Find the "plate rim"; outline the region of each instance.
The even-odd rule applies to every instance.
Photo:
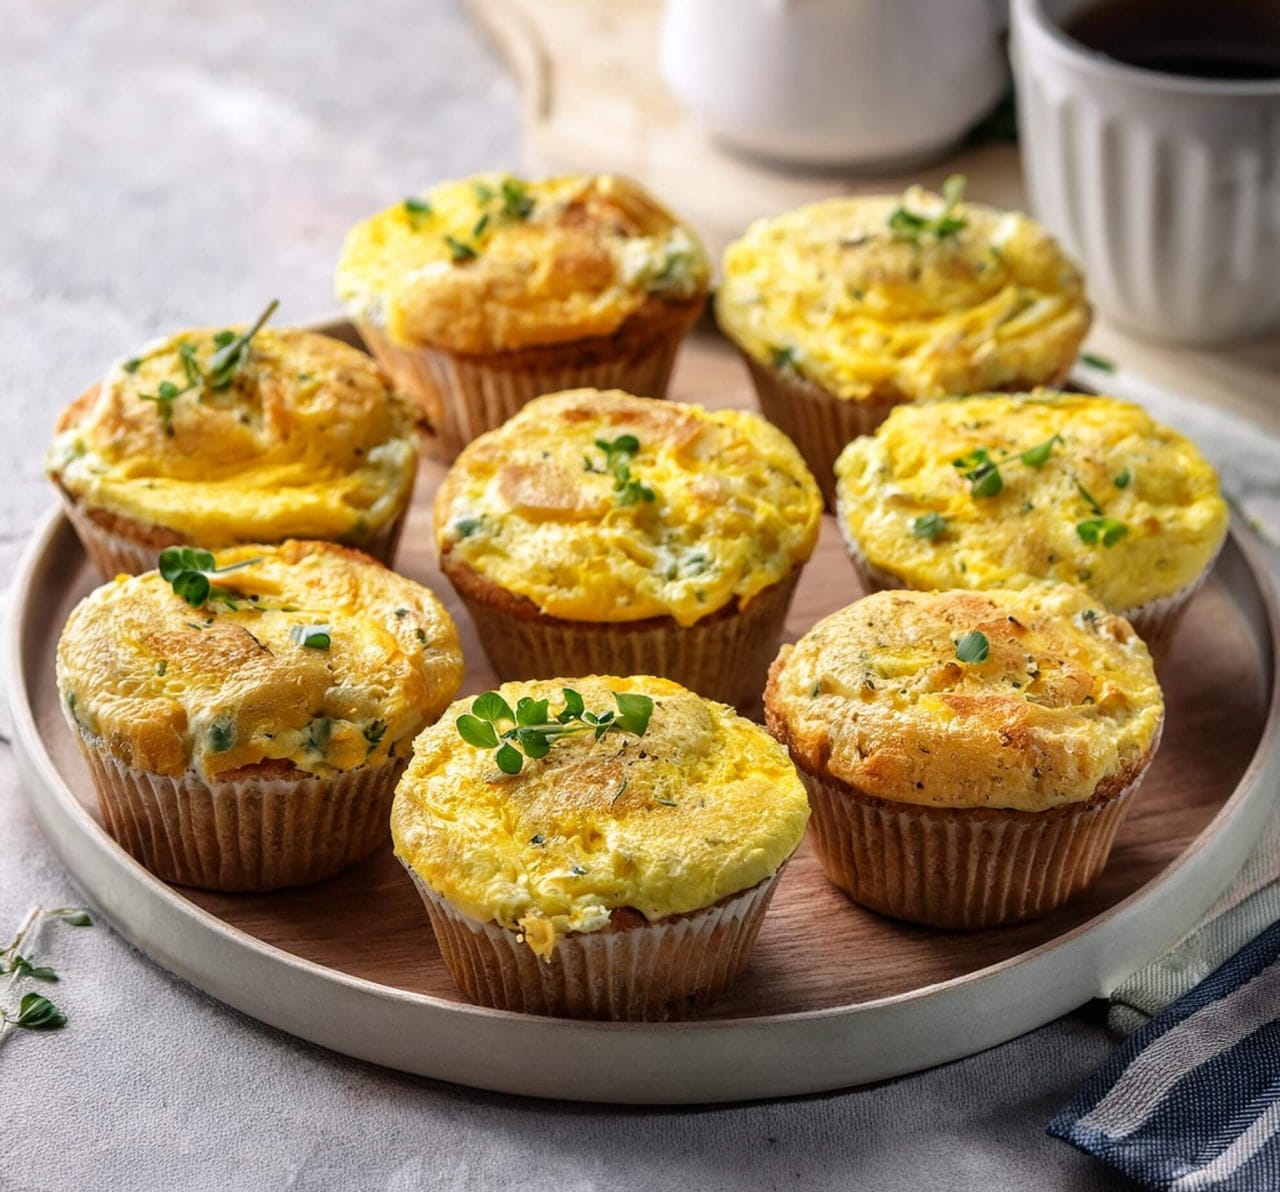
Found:
[[[74,533],[61,508],[53,508],[33,534],[16,572],[5,640],[4,676],[13,712],[14,748],[26,801],[55,853],[117,931],[157,963],[246,1014],[322,1046],[401,1070],[499,1091],[542,1097],[642,1104],[727,1102],[825,1091],[899,1075],[968,1055],[1036,1028],[1096,996],[1155,958],[1191,928],[1236,875],[1276,794],[1266,780],[1280,778],[1280,609],[1261,551],[1234,517],[1221,565],[1244,566],[1258,609],[1244,610],[1256,633],[1270,642],[1270,656],[1263,659],[1267,706],[1262,732],[1246,770],[1209,824],[1148,883],[1087,921],[1022,953],[953,978],[857,1003],[744,1018],[707,1019],[665,1024],[592,1022],[541,1017],[471,1005],[384,984],[325,966],[272,945],[195,904],[134,861],[83,807],[54,764],[36,728],[24,656],[24,632],[38,594],[34,580]],[[597,1069],[619,1068],[619,1077],[584,1077],[580,1065],[527,1071],[487,1046],[480,1049],[490,1070],[478,1072],[465,1056],[402,1054],[360,1032],[344,1038],[323,1015],[290,1014],[270,1005],[270,990],[282,991],[282,980],[304,994],[317,984],[349,1002],[391,1006],[482,1043],[486,1034],[510,1036],[526,1058],[571,1041],[584,1057],[604,1047],[615,1052],[612,1066],[592,1054]],[[198,942],[168,939],[134,920],[132,910],[150,903],[218,941],[264,977],[265,998],[253,988],[233,989],[201,968]],[[1056,969],[1062,978],[1038,1011],[1001,1016],[998,1027],[966,1031],[962,1042],[947,1042],[939,1011],[980,1012],[995,983],[1023,987]],[[788,1053],[795,1044],[816,1063],[807,1073],[775,1072],[773,1063],[739,1061],[724,1041],[739,1040],[746,1029],[758,1043],[768,1034]],[[937,1040],[923,1063],[919,1046],[891,1056],[875,1046],[879,1020],[899,1017]],[[648,1050],[678,1052],[699,1047],[699,1061],[670,1071],[650,1062],[640,1074],[627,1070]],[[1116,940],[1144,919],[1164,922],[1163,930],[1148,930],[1139,956]],[[1199,895],[1162,916],[1161,909],[1185,883]],[[87,874],[71,857],[88,848],[99,863]],[[1094,964],[1064,966],[1064,961],[1093,953]],[[866,1052],[861,1067],[849,1049]],[[657,1040],[679,1040],[676,1051]],[[847,1062],[832,1065],[832,1049]]]

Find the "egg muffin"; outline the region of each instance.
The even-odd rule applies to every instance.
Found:
[[[592,677],[507,684],[474,700],[460,700],[414,742],[414,756],[397,789],[390,821],[396,850],[422,896],[444,959],[462,991],[473,1001],[504,1009],[567,1017],[654,1020],[682,1017],[720,994],[745,966],[782,867],[802,839],[809,813],[804,789],[784,750],[759,726],[661,677]]]
[[[501,424],[534,396],[577,386],[617,387],[649,396],[664,397],[678,344],[704,308],[709,274],[707,259],[694,234],[633,181],[606,175],[527,180],[504,174],[487,174],[441,185],[387,209],[356,226],[346,238],[337,271],[336,290],[368,345],[406,392],[417,395],[436,455],[448,460],[476,436]]]
[[[812,841],[828,878],[860,904],[892,917],[947,928],[980,928],[1041,916],[1079,893],[1102,872],[1119,825],[1159,743],[1164,702],[1147,648],[1125,619],[1104,611],[1083,589],[1044,583],[1017,590],[875,593],[822,620],[793,646],[784,646],[771,670],[765,700],[768,727],[788,748],[803,777],[813,806]]]
[[[418,464],[412,408],[391,389],[385,375],[364,353],[331,338],[300,330],[266,328],[263,317],[253,328],[185,330],[120,362],[61,413],[45,464],[85,548],[103,578],[153,569],[159,550],[174,544],[219,549],[242,543],[279,542],[291,537],[330,540],[356,546],[390,564],[409,503]]]
[[[387,819],[395,783],[410,754],[412,739],[446,707],[460,685],[462,661],[455,625],[430,591],[393,573],[362,553],[327,543],[290,541],[278,546],[239,546],[216,553],[172,547],[161,555],[161,570],[113,580],[90,594],[72,611],[59,640],[56,668],[65,714],[92,774],[106,828],[129,853],[164,880],[216,891],[267,890],[316,882],[361,859],[387,839]]]
[[[1045,578],[1084,585],[1097,603],[1129,619],[1159,661],[1191,596],[1205,579],[1227,533],[1228,515],[1215,472],[1186,437],[1154,421],[1141,407],[1114,399],[1040,390],[1024,395],[989,395],[899,407],[874,434],[849,443],[836,464],[839,524],[868,588],[899,586],[922,589],[1010,587]]]
[[[829,506],[834,498],[833,463],[844,443],[872,431],[895,405],[920,399],[995,390],[1018,391],[1063,380],[1091,323],[1081,275],[1045,231],[1025,215],[960,201],[961,179],[951,179],[944,197],[913,187],[900,196],[846,197],[822,201],[756,224],[726,250],[716,304],[717,321],[743,353],[765,413],[796,442],[822,486]]]
[[[739,706],[759,697],[799,575],[816,544],[822,507],[817,487],[793,445],[776,428],[755,415],[637,397],[616,391],[579,390],[537,398],[501,428],[483,435],[462,452],[437,492],[433,516],[441,567],[464,601],[494,668],[503,679],[594,673],[659,673],[711,698]]]

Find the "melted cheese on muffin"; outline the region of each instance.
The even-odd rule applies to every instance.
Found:
[[[692,233],[635,183],[615,176],[572,176],[527,182],[501,173],[442,184],[359,223],[347,236],[337,270],[336,292],[354,318],[380,326],[393,341],[409,346],[434,345],[459,353],[486,353],[612,335],[651,298],[684,303],[702,297],[710,276],[704,252]]]
[[[822,506],[818,487],[789,439],[758,416],[740,411],[709,411],[696,406],[586,389],[539,397],[501,427],[480,437],[463,451],[440,488],[435,505],[436,541],[446,561],[463,563],[508,592],[527,598],[543,613],[567,620],[619,622],[669,615],[684,627],[735,602],[741,605],[806,562],[815,547]]]
[[[896,408],[875,433],[847,445],[836,465],[839,517],[852,546],[873,565],[914,589],[1013,587],[1038,577],[1082,583],[1108,608],[1122,613],[1185,588],[1210,564],[1224,539],[1229,515],[1214,470],[1184,436],[1153,421],[1141,407],[1108,398],[1039,391],[1030,395],[973,397]],[[982,451],[998,469],[1000,490],[986,496],[982,478]]]
[[[782,647],[765,699],[770,725],[806,771],[832,776],[873,797],[932,806],[1009,808],[1036,811],[1119,791],[1137,776],[1159,740],[1164,705],[1148,651],[1126,620],[1100,610],[1082,589],[1045,584],[1017,591],[920,593],[896,590],[874,594],[822,620],[793,646]],[[958,643],[974,632],[983,635],[989,651],[983,661],[962,662]]]
[[[218,567],[256,559],[253,564],[210,579],[233,595],[193,608],[156,572],[118,578],[94,591],[74,609],[61,635],[57,657],[58,684],[69,716],[79,730],[101,739],[110,753],[128,766],[171,776],[193,769],[205,779],[260,762],[281,759],[318,776],[407,756],[410,740],[449,703],[461,682],[462,660],[455,624],[431,592],[353,551],[323,543],[289,541],[279,547],[244,546],[217,553]]]
[[[743,350],[764,364],[790,370],[838,397],[856,400],[900,401],[1054,382],[1069,368],[1091,321],[1080,274],[1044,230],[1026,216],[971,203],[960,204],[953,213],[964,225],[947,235],[904,236],[889,225],[896,210],[937,217],[943,200],[916,187],[899,197],[863,197],[826,200],[756,224],[726,250],[715,312],[721,325]]]
[[[298,330],[265,328],[253,336],[245,362],[222,389],[191,381],[195,373],[209,374],[211,358],[230,332],[209,329],[184,331],[113,367],[106,378],[63,412],[45,461],[49,476],[83,504],[171,530],[206,548],[292,537],[341,540],[358,545],[399,516],[410,499],[417,463],[411,413],[367,355],[329,337]]]
[[[613,692],[642,693],[655,701],[645,736],[614,732],[597,741],[587,734],[559,739],[545,756],[511,777],[496,768],[493,751],[476,749],[462,740],[454,724],[471,702],[460,700],[414,742],[414,756],[397,789],[391,824],[397,854],[426,884],[473,920],[520,930],[532,949],[547,957],[560,934],[603,929],[616,908],[633,908],[650,921],[703,908],[770,877],[799,845],[808,817],[807,795],[784,750],[759,726],[660,677],[593,678],[505,684],[498,690],[513,707],[521,697],[550,698],[552,716],[560,710],[562,684],[568,682],[595,714],[614,709]]]

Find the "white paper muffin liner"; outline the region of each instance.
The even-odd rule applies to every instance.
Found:
[[[651,674],[669,678],[706,698],[743,708],[760,697],[782,634],[789,606],[803,567],[796,567],[788,577],[764,589],[742,609],[705,619],[685,628],[669,618],[632,625],[622,622],[575,622],[550,617],[524,618],[488,603],[455,585],[477,630],[486,654],[501,680],[568,677],[591,674]]]
[[[585,355],[572,343],[531,356],[516,353],[520,366],[512,367],[500,354],[470,357],[427,346],[407,347],[395,343],[374,325],[358,321],[359,332],[374,356],[392,377],[396,387],[416,401],[428,428],[427,451],[432,457],[449,462],[474,438],[503,424],[531,400],[544,394],[579,388],[618,389],[639,396],[665,398],[674,361],[688,325],[675,326],[665,334],[630,343],[623,339],[614,358]]]
[[[156,569],[159,553],[166,547],[135,540],[104,527],[87,515],[79,502],[63,494],[64,509],[88,557],[104,580],[109,580],[120,574],[138,575]],[[388,567],[392,565],[408,511],[407,505],[398,516],[357,547]],[[168,545],[184,545],[180,541]]]
[[[478,923],[464,916],[405,865],[422,898],[447,967],[462,992],[474,1003],[501,1009],[549,1016],[627,1021],[666,1021],[685,1017],[718,997],[746,966],[781,871],[750,888],[696,912],[623,929],[571,934],[558,938],[548,961],[538,957],[517,933],[492,922]]]
[[[90,770],[108,832],[131,855],[157,876],[177,884],[218,891],[264,891],[319,882],[362,859],[390,838],[389,813],[401,764],[394,762],[370,769],[363,768],[325,778],[302,774],[297,778],[243,779],[206,784],[194,771],[177,778],[130,768],[109,753],[100,740],[79,730],[76,737]]]
[[[942,807],[903,803],[866,796],[841,781],[799,770],[811,800],[810,838],[826,876],[860,905],[894,918],[941,928],[972,929],[992,927],[1039,917],[1064,904],[1088,887],[1104,869],[1117,833],[1158,742],[1157,737],[1138,776],[1118,793],[1039,812],[994,808]]]

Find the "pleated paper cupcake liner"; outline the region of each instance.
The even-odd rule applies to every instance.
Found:
[[[137,575],[156,569],[159,553],[168,545],[184,545],[178,536],[164,530],[166,537],[177,540],[160,545],[133,539],[115,531],[109,530],[87,515],[80,503],[64,495],[64,509],[86,553],[98,572],[107,581],[119,574]],[[392,565],[408,511],[407,507],[392,521],[372,535],[359,548],[388,567]]]
[[[633,341],[620,335],[613,356],[602,356],[599,348],[587,353],[579,343],[529,352],[470,357],[431,347],[406,347],[395,343],[375,326],[361,321],[356,325],[367,346],[401,391],[415,399],[428,428],[427,452],[435,458],[450,462],[474,438],[503,424],[531,400],[544,394],[579,388],[619,389],[638,396],[665,397],[678,348],[696,312],[685,322],[675,324],[664,333]]]
[[[762,413],[794,442],[818,482],[828,509],[834,509],[836,500],[835,462],[844,446],[859,436],[873,433],[898,403],[857,401],[837,398],[811,382],[758,362],[750,354],[742,352],[756,390]]]
[[[106,752],[101,741],[80,731],[76,735],[92,776],[108,832],[127,852],[157,876],[177,884],[218,891],[264,891],[316,883],[359,861],[389,839],[389,813],[401,766],[394,763],[321,778],[304,774],[296,778],[243,779],[207,784],[192,772],[175,778],[133,769]]]
[[[456,584],[487,656],[501,680],[570,677],[592,674],[620,675],[649,674],[670,678],[704,697],[737,707],[746,706],[761,696],[769,667],[777,651],[788,609],[802,568],[797,568],[786,578],[763,590],[744,608],[682,627],[669,618],[630,625],[624,622],[572,622],[544,616],[527,619],[485,602]]]
[[[478,923],[463,916],[409,868],[424,903],[445,963],[461,991],[474,1003],[500,1009],[548,1016],[626,1021],[666,1021],[683,1018],[713,1001],[733,982],[747,964],[779,874],[700,911],[622,929],[570,934],[558,939],[548,960],[540,959],[516,932],[494,923]]]
[[[901,803],[862,795],[843,782],[801,771],[811,803],[810,838],[826,876],[860,905],[894,918],[937,927],[967,929],[986,928],[1040,917],[1069,901],[1091,884],[1104,868],[1118,830],[1130,806],[1141,775],[1118,793],[1039,812],[992,808],[952,808]]]
[[[1208,580],[1216,558],[1216,554],[1197,578],[1174,594],[1144,603],[1119,614],[1129,621],[1134,630],[1147,646],[1155,666],[1159,669],[1167,659],[1179,623],[1192,599]],[[902,580],[870,562],[849,530],[842,508],[837,504],[837,523],[862,587],[867,594],[884,590],[904,589],[908,587]]]

